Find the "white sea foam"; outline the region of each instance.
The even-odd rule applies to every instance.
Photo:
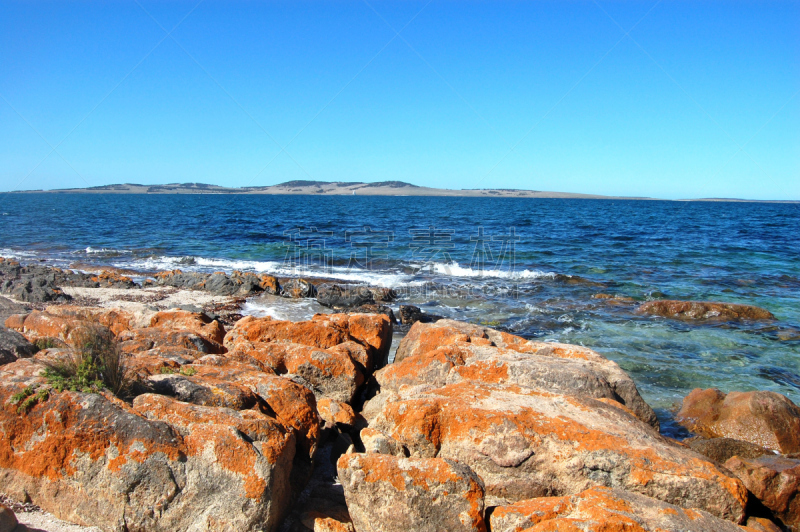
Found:
[[[276,297],[274,298],[254,298],[247,301],[242,305],[241,313],[244,315],[251,315],[257,317],[270,317],[281,320],[298,321],[303,321],[311,319],[316,313],[326,313],[331,311],[322,306],[313,299],[285,299]]]
[[[528,279],[553,278],[557,275],[553,272],[547,272],[536,270],[518,270],[511,271],[507,270],[487,269],[473,269],[469,267],[464,267],[455,262],[449,263],[434,263],[433,266],[435,272],[439,274],[455,277],[476,278]]]
[[[528,269],[513,271],[490,269],[480,270],[462,266],[456,262],[446,263],[435,263],[425,266],[417,276],[411,274],[387,270],[370,270],[337,266],[325,268],[296,268],[279,261],[263,261],[236,259],[225,259],[187,256],[157,256],[134,260],[132,263],[114,264],[119,267],[130,267],[143,270],[165,270],[180,269],[186,271],[249,271],[287,277],[313,277],[355,282],[387,287],[420,286],[437,277],[477,280],[482,279],[531,280],[555,277],[555,273]],[[411,265],[418,268],[424,265]]]
[[[126,255],[133,252],[128,249],[97,248],[93,248],[92,246],[89,246],[85,249],[80,249],[71,253],[74,255],[78,255],[84,253],[88,255]]]

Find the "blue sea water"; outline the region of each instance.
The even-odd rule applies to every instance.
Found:
[[[718,387],[724,391],[763,389],[781,392],[800,404],[800,204],[542,199],[332,196],[6,194],[0,200],[0,255],[27,261],[43,259],[57,265],[102,264],[148,272],[165,269],[216,271],[249,270],[284,275],[307,275],[389,286],[401,291],[401,303],[415,303],[431,313],[501,327],[526,337],[585,345],[618,362],[633,377],[643,395],[669,426],[669,409],[694,387]],[[636,302],[663,298],[723,301],[758,305],[772,311],[775,322],[696,324],[634,314],[635,304],[592,298],[597,293],[633,298]]]

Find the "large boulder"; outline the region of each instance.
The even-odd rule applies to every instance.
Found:
[[[725,462],[725,466],[740,478],[748,489],[754,496],[792,531],[800,531],[800,460],[773,455],[764,455],[754,459],[747,459],[736,456]]]
[[[707,438],[725,437],[744,441],[785,454],[800,452],[800,408],[782,394],[764,391],[724,393],[717,389],[696,389],[684,398],[682,406],[676,416],[677,421],[691,431]]]
[[[188,331],[180,331],[158,328],[139,328],[122,332],[117,336],[122,350],[127,353],[140,353],[157,349],[176,349],[205,354],[221,354],[227,351],[222,345]]]
[[[693,320],[723,320],[727,321],[743,319],[748,320],[769,320],[774,319],[774,315],[765,309],[750,305],[716,302],[665,300],[657,300],[643,303],[637,309],[637,313],[655,315],[676,319]]]
[[[52,393],[21,414],[11,398],[29,387],[42,386],[41,367],[23,359],[0,369],[0,461],[0,483],[7,494],[18,499],[28,499],[59,518],[80,524],[96,525],[109,530],[149,531],[188,530],[194,527],[241,530],[275,530],[288,502],[288,484],[295,447],[292,435],[273,419],[257,412],[239,413],[233,410],[189,405],[165,397],[141,396],[132,408],[110,396],[74,392]]]
[[[650,426],[638,419],[616,401],[601,401],[582,396],[560,394],[513,384],[464,381],[437,388],[421,387],[382,392],[364,406],[370,426],[397,440],[415,457],[439,457],[461,461],[477,472],[485,482],[488,495],[514,501],[535,497],[574,494],[594,486],[613,486],[656,498],[684,507],[698,507],[720,517],[738,522],[744,517],[746,491],[742,483],[708,460],[686,448],[662,437]]]
[[[620,403],[643,421],[658,429],[658,421],[653,410],[641,397],[632,379],[613,362],[588,349],[571,345],[528,341],[519,337],[491,329],[449,320],[440,320],[434,323],[415,323],[398,347],[395,363],[380,372],[376,378],[383,387],[396,390],[404,386],[416,386],[422,383],[437,387],[450,383],[475,380],[490,383],[512,383],[560,393],[577,394]]]
[[[702,510],[681,508],[658,500],[622,490],[603,487],[596,487],[571,496],[537,498],[494,508],[490,520],[491,532],[516,532],[524,530],[530,532],[563,531],[604,532],[742,532],[747,529],[713,516]]]
[[[484,505],[484,489],[480,478],[466,465],[454,461],[437,458],[423,459],[410,459],[378,454],[346,454],[338,459],[338,475],[343,487],[350,516],[357,532],[436,532],[443,531],[486,532],[486,527],[483,519]]]

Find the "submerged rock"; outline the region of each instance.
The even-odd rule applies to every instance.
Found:
[[[622,490],[603,487],[596,487],[571,496],[537,498],[495,508],[491,514],[490,523],[492,532],[543,531],[559,531],[608,532],[616,531],[635,532],[655,531],[664,532],[743,532],[743,528],[701,510],[681,508],[658,500]]]
[[[676,416],[676,421],[691,431],[707,438],[725,437],[740,440],[785,454],[800,452],[800,408],[783,395],[765,391],[724,393],[717,389],[696,389],[684,398],[682,406]]]
[[[344,489],[348,510],[357,531],[362,532],[436,532],[443,531],[486,532],[483,516],[484,508],[484,489],[480,478],[467,466],[458,462],[439,458],[411,459],[379,454],[345,454],[338,460],[338,475]]]
[[[775,318],[771,313],[764,309],[750,305],[716,302],[661,300],[644,302],[637,309],[637,313],[656,315],[670,318],[690,320],[736,320],[740,319],[753,320],[770,320]]]
[[[769,450],[757,445],[744,441],[721,437],[708,439],[700,438],[694,438],[683,442],[697,452],[721,464],[723,464],[733,456],[737,456],[748,459],[757,458],[770,452]]]

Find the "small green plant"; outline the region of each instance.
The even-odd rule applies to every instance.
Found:
[[[196,374],[197,370],[196,369],[192,367],[187,367],[189,368],[182,368],[180,372],[182,375],[187,376],[192,376]]]
[[[176,372],[175,371],[172,367],[166,366],[164,366],[160,368],[160,373],[163,374],[173,374]]]
[[[501,322],[497,320],[485,320],[481,322],[482,325],[492,327],[496,327],[501,325]]]
[[[123,396],[130,391],[132,383],[131,374],[127,367],[125,356],[121,351],[112,333],[106,328],[95,326],[73,331],[71,341],[74,347],[68,356],[55,362],[45,362],[46,368],[43,375],[54,392],[68,391],[95,393],[105,389],[118,396]]]
[[[36,387],[28,386],[26,388],[11,396],[10,403],[13,405],[18,405],[17,412],[20,414],[26,413],[37,404],[45,402],[49,397],[51,391],[47,388],[39,388],[37,392]]]

